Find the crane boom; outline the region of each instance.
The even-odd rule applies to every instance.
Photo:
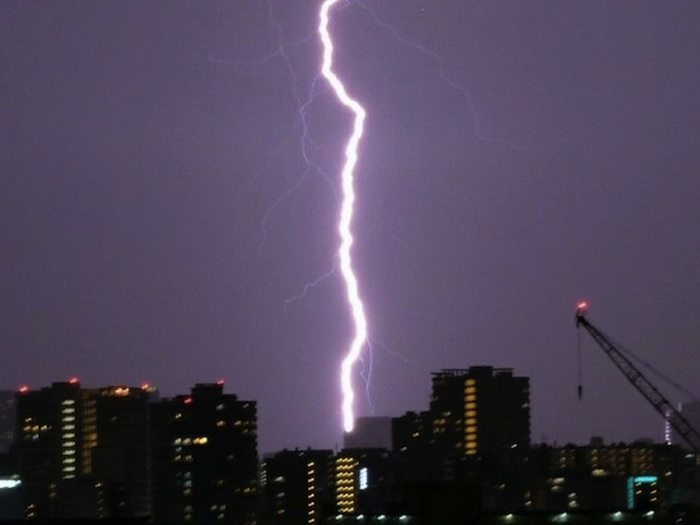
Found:
[[[696,454],[700,454],[700,435],[683,415],[669,402],[649,379],[623,354],[609,338],[587,320],[586,315],[587,307],[585,303],[580,303],[577,309],[575,319],[577,327],[583,327],[619,369],[627,379],[682,437]]]

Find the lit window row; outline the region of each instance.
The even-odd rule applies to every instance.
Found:
[[[200,437],[188,438],[176,438],[173,442],[173,446],[188,445],[203,445],[208,443],[208,437],[204,436],[198,436]]]

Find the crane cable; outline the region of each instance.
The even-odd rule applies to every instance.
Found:
[[[673,387],[679,392],[691,399],[688,400],[698,402],[700,400],[696,394],[672,379],[666,374],[641,357],[617,342],[610,338],[624,354],[633,360],[635,360],[668,384]]]
[[[578,386],[577,388],[578,400],[581,400],[583,395],[582,374],[582,345],[581,330],[577,328],[577,372]]]
[[[663,372],[610,337],[606,335],[607,338],[617,346],[619,350],[633,360],[638,362],[648,370],[657,375],[658,377],[677,390],[690,398],[690,400],[698,402],[700,399],[697,395],[675,381]],[[582,374],[582,348],[581,331],[577,329],[577,357],[578,399],[581,400],[583,395]]]

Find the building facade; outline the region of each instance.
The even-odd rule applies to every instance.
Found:
[[[368,416],[356,417],[355,426],[352,432],[344,434],[344,444],[343,448],[375,448],[390,449],[392,445],[392,417]]]
[[[512,369],[502,369],[485,366],[475,366],[468,369],[444,369],[433,374],[430,410],[432,418],[432,431],[436,441],[447,451],[458,451],[459,455],[495,461],[503,465],[509,465],[526,453],[530,443],[530,418],[529,377],[514,377]]]
[[[261,488],[263,495],[264,523],[276,525],[294,525],[298,524],[317,525],[323,523],[330,512],[333,472],[333,452],[329,450],[307,450],[284,450],[265,458],[261,467]]]
[[[14,391],[0,390],[0,453],[7,452],[15,439],[16,416],[15,409],[16,404]]]
[[[529,509],[541,511],[596,511],[610,509],[637,511],[659,510],[671,504],[674,488],[684,486],[692,486],[695,467],[695,458],[684,451],[681,447],[647,442],[604,444],[599,441],[585,446],[569,445],[560,447],[541,445],[532,449],[529,460],[531,505]]]
[[[34,391],[24,387],[17,392],[17,453],[25,500],[25,517],[44,519],[79,518],[141,517],[150,515],[148,444],[148,401],[151,393],[137,387],[118,386],[84,390],[76,378]]]
[[[225,523],[240,525],[252,525],[256,523],[258,462],[257,457],[257,415],[255,402],[239,400],[234,394],[223,394],[223,383],[210,384],[197,384],[188,395],[181,395],[152,404],[152,442],[154,519],[156,523],[191,523],[202,524]]]
[[[432,374],[432,392],[429,409],[422,412],[410,412],[392,420],[392,448],[399,458],[401,474],[408,484],[462,484],[469,487],[480,486],[483,491],[482,498],[486,511],[500,508],[519,509],[524,508],[528,499],[522,473],[526,463],[530,444],[530,417],[529,378],[513,376],[513,370],[479,366],[466,369],[444,369]]]
[[[333,479],[334,487],[334,508],[336,515],[355,515],[359,516],[378,515],[391,515],[402,511],[404,507],[403,481],[396,457],[392,452],[386,449],[368,448],[359,448],[355,449],[344,449],[335,455]]]

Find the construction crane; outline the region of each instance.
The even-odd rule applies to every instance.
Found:
[[[577,328],[583,327],[613,362],[628,380],[679,434],[688,444],[696,454],[700,454],[700,435],[689,422],[661,393],[653,383],[633,364],[613,342],[586,318],[588,307],[587,303],[583,302],[578,304],[575,319]]]

